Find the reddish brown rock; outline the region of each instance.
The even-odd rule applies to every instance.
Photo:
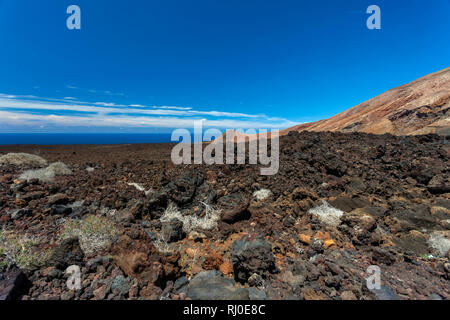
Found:
[[[151,242],[142,240],[134,241],[125,235],[120,237],[119,241],[112,249],[116,263],[128,276],[147,281],[152,284],[159,283],[168,278],[173,278],[177,276],[179,271],[178,262],[179,258],[179,254],[160,254]]]
[[[342,292],[340,296],[342,300],[357,300],[357,299],[353,292],[349,291],[346,291]]]
[[[219,270],[221,266],[223,263],[223,257],[218,253],[213,250],[208,250],[203,263],[202,266],[204,270],[212,270],[214,269]]]
[[[106,285],[104,285],[100,287],[93,291],[94,299],[97,300],[101,300],[105,299],[106,296],[110,290]]]

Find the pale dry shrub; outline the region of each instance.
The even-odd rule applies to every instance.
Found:
[[[145,189],[141,184],[135,183],[126,183],[130,186],[131,186],[135,187],[138,191],[144,192],[147,197],[152,191],[152,189],[146,190]]]
[[[196,229],[211,230],[215,228],[217,224],[220,219],[220,210],[216,209],[212,206],[208,204],[201,202],[205,207],[206,212],[204,216],[200,217],[192,215],[183,215],[178,209],[175,204],[171,203],[169,204],[160,220],[162,222],[167,222],[176,219],[180,220],[183,224],[183,231],[188,233]]]
[[[153,240],[153,244],[158,251],[162,253],[168,253],[172,252],[171,248],[166,238],[165,237],[164,233],[161,233],[159,237],[154,241]]]
[[[51,182],[56,176],[69,175],[73,172],[63,163],[61,162],[57,162],[51,164],[45,168],[34,170],[28,170],[21,174],[19,177],[20,180],[25,180],[29,181],[33,179],[37,179],[44,182]]]
[[[138,191],[145,191],[145,188],[141,185],[137,183],[126,183],[130,186],[131,186],[135,187]]]
[[[8,153],[8,154],[1,156],[0,157],[0,165],[9,165],[21,166],[38,167],[42,167],[47,165],[47,161],[41,157],[36,155],[24,153]]]
[[[109,218],[101,216],[89,215],[81,220],[70,219],[65,222],[62,232],[62,238],[64,239],[76,237],[79,239],[81,249],[88,256],[100,251],[107,249],[112,243],[115,238],[119,233],[114,223]]]

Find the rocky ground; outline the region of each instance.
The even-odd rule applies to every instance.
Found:
[[[69,146],[0,146],[0,155],[21,152],[40,156],[36,158],[0,156],[0,299],[307,299],[450,299],[450,194],[449,165],[450,145],[446,137],[432,135],[409,137],[361,134],[293,132],[281,138],[280,169],[276,176],[261,176],[257,165],[228,165],[218,166],[192,165],[174,166],[170,160],[171,145]],[[369,266],[379,266],[381,273],[381,288],[367,288],[366,278],[372,275]],[[74,277],[66,269],[80,268],[80,288],[69,289],[66,283]]]

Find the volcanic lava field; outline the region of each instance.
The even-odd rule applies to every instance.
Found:
[[[86,145],[60,146],[0,146],[0,299],[108,300],[125,299],[291,299],[307,300],[406,299],[450,299],[450,293],[450,190],[449,165],[450,145],[447,137],[430,134],[417,136],[372,135],[363,133],[292,132],[280,138],[280,167],[277,175],[260,176],[259,165],[174,165],[170,158],[172,144]],[[366,285],[371,265],[380,269],[381,285],[378,289]],[[66,285],[72,274],[65,271],[72,266],[79,267],[80,283],[76,288]]]

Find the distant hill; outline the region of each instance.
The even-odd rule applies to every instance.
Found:
[[[321,131],[362,132],[377,134],[390,133],[396,135],[414,135],[431,133],[450,135],[450,67],[423,77],[408,84],[397,87],[328,119],[298,125],[281,131],[281,135],[286,134],[291,131]]]

